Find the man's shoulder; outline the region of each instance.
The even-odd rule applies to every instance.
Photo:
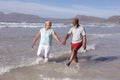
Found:
[[[83,29],[85,28],[81,25],[80,24],[79,29]]]
[[[72,30],[76,27],[73,26],[69,28],[71,29],[69,30]]]

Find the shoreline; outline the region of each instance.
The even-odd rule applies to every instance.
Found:
[[[118,70],[120,67],[120,62],[117,62],[116,64],[116,60],[110,61],[109,60],[109,59],[105,61],[104,59],[102,62],[102,57],[95,57],[95,60],[94,58],[90,60],[88,59],[87,61],[87,57],[89,56],[83,56],[83,58],[82,56],[80,60],[79,58],[79,62],[76,66],[75,63],[72,63],[70,67],[65,66],[66,60],[65,61],[61,63],[62,62],[58,63],[54,62],[55,61],[47,63],[41,62],[39,64],[30,66],[23,67],[10,70],[10,72],[8,72],[2,75],[0,75],[0,79],[3,80],[34,80],[32,79],[37,80],[55,80],[53,79],[58,80],[62,79],[65,80],[79,80],[79,78],[81,79],[88,80],[86,79],[96,80],[116,80],[120,79],[120,75],[119,77],[120,72]],[[85,58],[86,60],[82,59]],[[120,60],[119,58],[118,60]],[[96,59],[96,63],[95,61]],[[99,79],[98,78],[99,76]]]

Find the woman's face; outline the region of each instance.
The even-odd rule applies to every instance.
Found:
[[[46,28],[49,29],[51,28],[52,24],[53,23],[49,22],[47,23],[46,24]]]

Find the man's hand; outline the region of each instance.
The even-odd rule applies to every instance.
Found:
[[[87,41],[86,36],[85,34],[83,37],[83,45],[84,51],[86,49],[86,45]]]
[[[71,34],[66,34],[65,37],[64,41],[61,43],[64,45],[66,45],[66,42],[69,37]]]
[[[65,45],[66,45],[66,41],[63,41],[62,44]]]

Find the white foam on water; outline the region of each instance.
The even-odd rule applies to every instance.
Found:
[[[11,66],[8,66],[10,67],[1,67],[0,70],[0,75],[5,74],[3,73],[8,72],[15,67]]]
[[[104,37],[113,35],[115,34],[90,34],[97,37]]]
[[[47,77],[46,77],[40,74],[39,77],[43,80],[74,80],[67,77],[65,78],[57,78],[51,77],[53,78]],[[73,79],[76,80],[78,79]]]
[[[0,70],[0,75],[2,75],[7,72],[8,72],[13,69],[24,67],[35,65],[39,64],[41,60],[38,58],[37,59],[30,62],[29,62],[22,64],[21,64],[17,66],[11,66],[1,67]]]
[[[18,27],[27,28],[33,28],[42,27],[46,24],[44,23],[24,23],[26,22],[18,23],[14,23],[4,22],[0,22],[0,28],[9,28],[13,27],[18,28]],[[104,28],[109,27],[119,27],[120,25],[114,24],[102,24],[94,23],[88,24],[90,23],[86,24],[81,24],[82,26],[89,27],[100,27]],[[56,23],[53,23],[52,26],[55,27],[69,27],[73,25],[71,24],[57,23]]]
[[[104,28],[109,27],[107,28],[116,27],[120,27],[120,25],[118,24],[106,24],[94,23],[88,23],[90,24],[85,24],[82,26],[91,27],[100,27]]]
[[[60,67],[54,70],[57,72],[62,73],[67,75],[70,74],[68,75],[78,74],[80,69],[80,65],[78,64],[75,66],[76,65],[72,66],[72,65],[69,67],[65,65],[62,67]]]
[[[96,46],[96,44],[90,44],[92,45],[87,45],[85,51],[83,47],[80,48],[78,52],[80,52],[84,53],[91,50],[95,50]]]
[[[88,34],[88,39],[93,40],[105,37],[115,35],[113,34]],[[119,33],[114,33],[117,34]]]
[[[0,23],[0,28],[31,28],[44,27],[45,25],[45,23],[9,23],[5,22],[7,23],[3,22],[5,23]],[[53,22],[52,27],[66,27],[68,26],[62,23],[54,23]]]

